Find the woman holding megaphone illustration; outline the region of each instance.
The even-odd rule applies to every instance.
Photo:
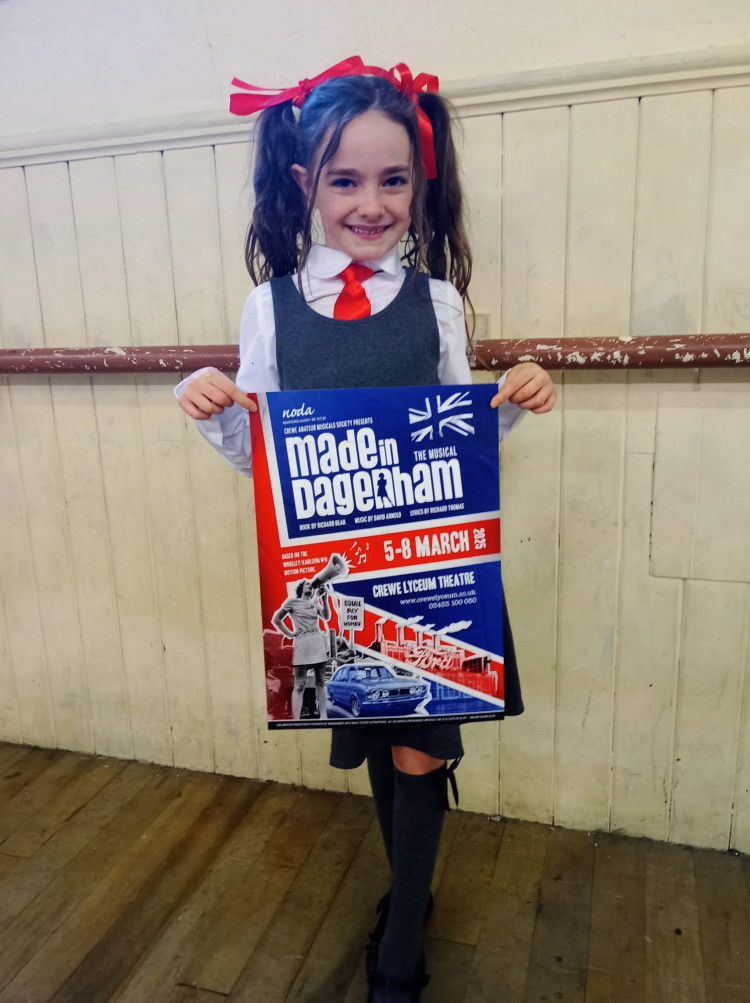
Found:
[[[277,631],[293,640],[294,687],[291,700],[292,718],[300,720],[307,676],[310,670],[314,671],[317,702],[320,720],[327,719],[327,692],[325,682],[325,666],[331,655],[327,631],[319,625],[320,619],[327,623],[332,619],[328,587],[332,580],[346,575],[348,569],[346,563],[341,556],[334,553],[325,568],[311,580],[303,579],[296,585],[295,594],[289,597],[273,615],[272,624]],[[291,621],[292,629],[286,624],[287,617]]]

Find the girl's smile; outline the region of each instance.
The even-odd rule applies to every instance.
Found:
[[[320,214],[326,246],[344,252],[355,260],[373,260],[381,257],[397,245],[407,232],[411,221],[411,206],[413,194],[411,145],[406,128],[378,111],[370,110],[358,116],[344,127],[337,152],[321,171],[315,201]],[[292,168],[295,179],[308,197],[315,168],[309,172],[298,164]]]

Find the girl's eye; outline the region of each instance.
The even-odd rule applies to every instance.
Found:
[[[340,188],[347,189],[353,186],[354,182],[348,178],[341,177],[333,180],[332,186]]]
[[[399,175],[388,178],[384,183],[385,187],[395,188],[403,186],[409,184],[408,178]]]

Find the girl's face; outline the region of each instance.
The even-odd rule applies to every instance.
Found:
[[[411,142],[405,127],[375,110],[370,110],[355,118],[344,127],[338,149],[332,159],[324,166],[319,180],[315,204],[320,213],[326,246],[344,252],[354,260],[374,260],[386,254],[406,235],[411,221],[411,206],[413,194]],[[318,163],[317,158],[310,172],[299,165],[294,165],[291,172],[308,198]]]

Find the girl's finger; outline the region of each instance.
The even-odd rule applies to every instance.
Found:
[[[247,396],[247,393],[235,385],[234,384],[230,395],[234,401],[247,410],[253,412],[257,412],[258,408],[255,402]]]
[[[192,403],[194,403],[200,411],[207,415],[220,414],[224,412],[224,407],[219,404],[215,403],[203,393],[195,395],[192,399]]]
[[[194,404],[188,400],[187,400],[184,395],[178,400],[179,405],[187,415],[196,420],[205,420],[211,416],[203,412]]]
[[[546,413],[552,410],[557,398],[557,391],[553,386],[550,393],[543,392],[539,396],[543,397],[540,403],[532,407],[531,410],[536,414]]]
[[[516,403],[524,410],[534,410],[545,403],[548,395],[543,391],[540,391],[532,396]]]
[[[533,409],[533,414],[541,414],[550,412],[554,408],[555,398],[550,398],[541,406]]]
[[[200,392],[211,401],[222,408],[230,407],[233,402],[232,397],[221,388],[211,383],[207,383],[200,386]]]
[[[494,408],[508,400],[514,395],[523,384],[523,378],[519,378],[517,374],[515,376],[509,375],[506,379],[503,385],[492,399],[490,405]]]
[[[543,390],[545,381],[535,379],[531,379],[514,392],[509,398],[512,403],[519,405],[526,405],[530,399]]]

